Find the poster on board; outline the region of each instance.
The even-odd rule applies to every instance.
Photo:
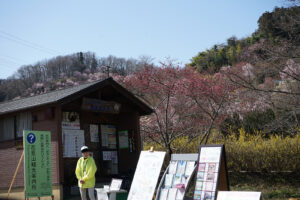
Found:
[[[84,135],[84,131],[82,130],[72,130],[66,129],[61,131],[64,133],[62,134],[63,140],[62,138],[63,148],[63,157],[70,157],[70,158],[74,157],[76,158],[81,157],[81,153],[80,148],[85,145]]]
[[[218,195],[217,200],[260,200],[261,198],[261,192],[251,192],[229,191],[221,191],[217,193],[219,194]]]
[[[24,131],[23,135],[24,141],[24,151],[25,159],[24,157],[25,180],[25,198],[48,196],[52,196],[52,177],[51,144],[51,133],[48,131]]]
[[[115,149],[117,145],[116,138],[116,126],[112,125],[101,125],[101,139],[102,147],[106,147],[111,149]]]
[[[93,142],[98,143],[99,141],[99,129],[98,125],[94,124],[90,124],[90,138],[91,142]]]
[[[153,196],[157,183],[158,179],[165,156],[165,152],[160,152],[156,151],[152,152],[148,151],[141,151],[141,152],[133,180],[129,193],[128,198],[128,200],[152,200]]]

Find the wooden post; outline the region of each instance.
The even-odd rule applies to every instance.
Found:
[[[18,171],[24,156],[24,149],[22,153],[22,154],[19,160],[19,162],[16,169],[12,180],[9,188],[7,197],[8,199],[11,191],[11,189],[13,185]]]

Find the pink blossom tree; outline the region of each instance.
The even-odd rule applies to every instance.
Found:
[[[188,136],[188,143],[198,137],[201,137],[201,141],[206,143],[212,128],[224,119],[226,103],[230,98],[230,93],[233,89],[226,82],[224,77],[220,74],[213,76],[204,76],[187,69],[179,68],[181,67],[171,62],[169,63],[162,63],[159,68],[149,66],[137,74],[126,77],[122,80],[123,84],[135,94],[152,106],[154,113],[150,116],[142,118],[141,122],[141,130],[145,138],[164,146],[170,155],[174,151],[180,151],[186,146],[176,147],[173,144],[176,138],[183,136]]]

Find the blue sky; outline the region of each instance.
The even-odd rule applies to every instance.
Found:
[[[257,20],[264,12],[273,10],[275,6],[284,6],[285,0],[149,0],[53,0],[49,1],[41,0],[0,0],[0,78],[6,78],[16,72],[20,66],[34,63],[60,55],[66,55],[81,51],[88,51],[95,52],[98,57],[105,57],[109,55],[127,58],[137,58],[144,55],[153,57],[156,62],[169,58],[174,59],[184,64],[189,62],[191,58],[199,52],[209,48],[216,44],[225,43],[226,39],[234,35],[239,38],[248,36],[257,29]]]

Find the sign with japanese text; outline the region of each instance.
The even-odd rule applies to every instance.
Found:
[[[51,133],[48,131],[26,131],[24,130],[23,134],[25,157],[24,161],[25,171],[25,194],[26,198],[48,196],[52,196],[52,173],[51,150]]]
[[[87,110],[88,111],[106,113],[117,114],[119,113],[121,108],[121,104],[115,102],[109,101],[104,101],[99,99],[83,98],[82,107],[83,110]]]

